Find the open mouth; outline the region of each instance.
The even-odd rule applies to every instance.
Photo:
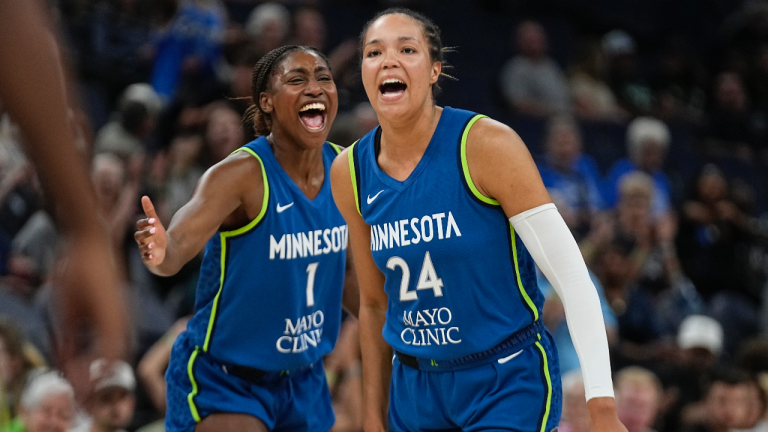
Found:
[[[384,99],[396,99],[404,93],[407,88],[407,84],[400,80],[395,78],[388,78],[378,87]]]
[[[299,114],[300,119],[306,128],[311,131],[320,131],[324,129],[326,120],[326,107],[324,103],[318,102],[313,102],[305,105],[300,109]]]

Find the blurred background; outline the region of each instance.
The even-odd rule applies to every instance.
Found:
[[[77,82],[79,142],[89,156],[100,212],[108,222],[131,305],[133,356],[106,379],[93,364],[98,396],[73,411],[67,384],[37,370],[52,363],[51,337],[56,335],[56,313],[51,307],[52,275],[62,258],[57,252],[57,234],[34,173],[21,148],[19,131],[0,105],[0,431],[74,430],[79,431],[161,431],[165,407],[164,374],[172,344],[192,312],[200,258],[194,260],[173,278],[157,278],[143,267],[132,234],[141,215],[140,196],[150,195],[164,224],[188,201],[202,172],[254,137],[240,120],[251,99],[251,68],[265,52],[286,43],[315,46],[328,54],[339,91],[340,109],[329,140],[346,147],[378,124],[360,82],[357,37],[365,21],[388,6],[406,6],[425,13],[441,27],[454,80],[446,80],[437,103],[477,111],[510,125],[530,147],[550,194],[575,235],[600,294],[610,344],[619,416],[631,432],[768,430],[765,413],[768,384],[768,136],[768,0],[368,0],[332,0],[265,2],[253,0],[48,0],[47,4],[59,31],[61,48]],[[338,346],[326,362],[337,418],[336,431],[361,431],[360,359],[356,322],[347,319]],[[563,306],[543,276],[539,284],[547,296],[543,318],[557,340],[564,380],[563,432],[589,430],[578,359],[565,323]]]

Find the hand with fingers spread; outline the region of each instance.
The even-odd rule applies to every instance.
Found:
[[[141,254],[142,260],[150,269],[159,265],[164,261],[165,257],[167,242],[167,232],[157,216],[155,209],[149,197],[144,196],[141,201],[144,212],[147,217],[139,220],[137,223],[137,230],[134,236],[139,248]]]

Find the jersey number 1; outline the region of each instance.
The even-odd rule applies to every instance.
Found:
[[[319,262],[309,264],[306,270],[307,276],[306,294],[307,300],[307,307],[311,307],[314,306],[314,282],[317,269]]]
[[[410,301],[418,299],[417,290],[432,289],[435,297],[440,297],[443,295],[442,290],[443,284],[442,279],[437,276],[429,251],[427,251],[424,258],[416,290],[408,290],[410,279],[410,271],[407,262],[400,257],[392,256],[387,262],[387,268],[394,271],[396,267],[400,267],[402,274],[400,289],[400,301]]]

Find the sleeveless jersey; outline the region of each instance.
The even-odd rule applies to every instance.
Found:
[[[266,138],[261,137],[237,150],[248,152],[258,160],[262,167],[264,187],[264,203],[261,213],[246,226],[233,231],[219,232],[207,243],[201,268],[196,297],[195,314],[188,324],[188,336],[199,349],[222,361],[267,370],[291,369],[312,363],[330,352],[335,344],[340,326],[342,292],[348,236],[347,227],[332,198],[330,184],[330,167],[340,148],[327,142],[323,148],[324,182],[316,198],[310,201],[277,162]]]
[[[416,357],[449,360],[484,351],[497,345],[512,334],[540,318],[544,298],[538,289],[533,261],[498,202],[480,194],[473,184],[466,161],[466,139],[472,124],[482,116],[466,111],[445,107],[428,147],[417,166],[405,181],[395,180],[379,168],[376,155],[381,133],[378,127],[356,142],[348,153],[352,180],[359,213],[371,228],[371,252],[376,265],[384,274],[388,305],[383,337],[394,349]]]

